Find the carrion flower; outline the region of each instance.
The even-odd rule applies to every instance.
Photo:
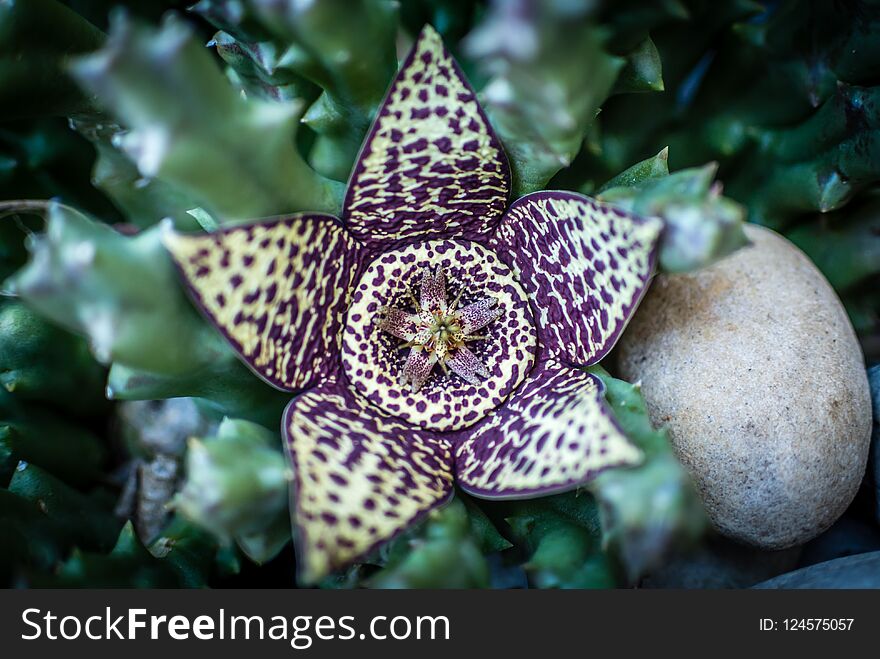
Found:
[[[543,191],[526,195],[507,207],[510,177],[507,159],[469,84],[433,29],[426,27],[397,75],[365,141],[349,183],[341,219],[313,212],[273,218],[199,235],[167,233],[164,239],[197,305],[222,332],[253,371],[277,388],[297,393],[284,413],[283,431],[293,472],[293,516],[301,579],[312,581],[365,555],[450,498],[454,485],[483,498],[531,497],[576,488],[607,468],[637,464],[642,457],[605,406],[601,381],[581,368],[598,362],[614,345],[645,291],[653,272],[662,224],[570,192]]]

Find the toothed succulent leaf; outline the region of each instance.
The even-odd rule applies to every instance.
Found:
[[[868,283],[880,273],[880,193],[875,190],[864,195],[858,202],[830,215],[819,215],[791,230],[786,236],[810,257],[837,291],[845,293]]]
[[[159,226],[134,236],[127,236],[66,206],[49,203],[45,234],[32,237],[29,242],[32,260],[6,283],[6,287],[37,311],[63,326],[86,336],[96,359],[105,364],[116,362],[157,372],[183,374],[221,357],[228,349],[217,334],[201,322],[191,309],[179,288],[173,266],[161,243]]]
[[[370,588],[485,588],[489,586],[489,566],[470,532],[469,516],[466,507],[457,497],[445,507],[430,514],[417,532],[407,534],[396,542],[402,546],[390,548],[391,560],[377,573],[368,579]]]
[[[540,588],[610,588],[617,585],[614,563],[602,550],[599,517],[595,500],[589,494],[577,491],[539,499],[513,502],[504,505],[498,512],[504,515],[518,544],[526,548],[528,557],[524,565],[530,584]]]
[[[121,136],[126,132],[119,126],[104,119],[89,119],[77,118],[70,121],[71,126],[94,145],[96,157],[91,174],[92,184],[104,192],[124,214],[128,223],[138,228],[147,228],[169,217],[179,230],[194,230],[200,227],[188,210],[198,207],[197,201],[165,181],[143,176],[133,161],[119,148]]]
[[[662,76],[662,63],[656,46],[649,37],[642,42],[636,48],[626,55],[626,63],[621,70],[611,93],[625,93],[640,92],[663,91],[664,87]]]
[[[4,118],[50,114],[67,114],[93,111],[88,100],[64,71],[67,56],[88,52],[100,47],[105,37],[101,31],[62,3],[55,0],[6,0],[0,3],[0,115]]]
[[[181,583],[177,573],[169,563],[152,555],[143,545],[135,532],[132,524],[128,522],[122,529],[112,550],[107,554],[92,553],[75,550],[69,558],[61,564],[52,576],[47,578],[36,578],[33,585],[39,587],[155,588],[168,588],[179,587]]]
[[[580,149],[588,128],[595,118],[603,102],[611,92],[624,60],[607,52],[604,47],[606,35],[596,23],[588,3],[537,3],[493,2],[482,24],[466,38],[465,49],[489,79],[481,94],[487,111],[506,148],[514,174],[513,189],[516,197],[542,188],[556,172],[570,164]]]
[[[318,172],[340,181],[347,179],[365,133],[396,69],[397,3],[386,0],[326,0],[314,3],[268,0],[241,2],[234,0],[199,2],[193,9],[228,34],[214,36],[218,51],[237,73],[245,89],[254,95],[277,99],[298,97],[310,104],[301,121],[317,134],[309,150],[309,162]]]
[[[96,53],[76,60],[71,69],[78,82],[111,110],[128,131],[118,137],[118,144],[135,162],[144,177],[162,179],[195,198],[224,221],[234,221],[302,209],[335,210],[339,204],[341,185],[318,176],[299,156],[293,139],[302,109],[295,103],[269,103],[240,99],[184,22],[170,13],[157,31],[135,23],[115,12],[107,45]]]
[[[78,416],[87,416],[108,411],[103,399],[105,371],[92,357],[85,341],[58,328],[18,301],[0,301],[0,383],[16,400],[47,403]]]
[[[745,209],[735,202],[721,195],[721,185],[712,183],[717,167],[714,163],[701,168],[683,170],[664,176],[661,170],[654,169],[657,159],[662,160],[665,167],[665,157],[658,156],[635,166],[620,176],[621,187],[604,187],[598,198],[643,216],[660,218],[663,222],[659,253],[659,267],[668,272],[687,272],[706,266],[748,244],[743,229]],[[626,185],[626,179],[631,179],[632,185]],[[641,181],[634,180],[639,176],[645,176]]]
[[[72,488],[36,465],[20,461],[7,488],[8,492],[35,504],[40,512],[45,515],[53,536],[65,538],[66,547],[76,546],[86,550],[107,551],[112,547],[122,522],[113,516],[109,504],[113,497],[107,490],[96,490],[86,495]]]
[[[241,420],[225,419],[212,437],[190,440],[186,460],[186,480],[172,505],[181,514],[225,541],[237,540],[248,555],[258,562],[267,560],[276,554],[290,538],[287,505],[290,471],[279,448],[280,443],[277,435],[256,424]]]
[[[639,387],[611,377],[600,367],[592,367],[591,371],[604,382],[610,407],[621,427],[645,455],[643,464],[631,469],[609,470],[598,476],[588,487],[600,504],[603,546],[619,558],[630,583],[657,567],[673,552],[693,545],[709,527],[698,495],[690,477],[675,456],[665,430],[657,430],[652,427]]]
[[[12,413],[3,414],[3,419],[0,423],[0,486],[6,486],[15,473],[17,467],[24,462],[34,464],[73,485],[86,485],[100,478],[106,461],[107,451],[100,439],[89,431],[71,424],[70,420],[58,416],[49,411],[32,407],[26,407]]]

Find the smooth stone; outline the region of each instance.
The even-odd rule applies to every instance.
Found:
[[[861,349],[843,306],[824,277],[802,252],[773,231],[750,224],[745,231],[752,244],[710,267],[687,275],[658,275],[620,344],[618,365],[624,378],[640,382],[654,424],[668,426],[675,451],[694,479],[713,525],[726,536],[765,549],[778,550],[804,543],[831,526],[853,500],[865,471],[871,428],[871,401]]]
[[[868,369],[868,378],[873,402],[874,416],[868,472],[866,479],[874,494],[874,509],[876,522],[880,523],[880,365],[875,365]]]
[[[845,557],[814,565],[786,574],[774,578],[753,587],[759,589],[880,589],[880,551]]]

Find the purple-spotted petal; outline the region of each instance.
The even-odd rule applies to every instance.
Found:
[[[363,241],[377,247],[416,236],[424,238],[452,237],[474,239],[486,238],[499,221],[506,205],[510,176],[506,157],[477,101],[476,96],[434,29],[428,26],[422,32],[392,85],[367,138],[351,177],[345,202],[343,217],[352,233]]]
[[[214,233],[193,235],[167,232],[162,239],[183,276],[195,302],[227,338],[245,362],[259,375],[275,387],[292,391],[308,387],[334,372],[339,364],[340,333],[360,260],[361,249],[336,218],[320,215],[302,214],[223,229]]]
[[[407,527],[430,510],[444,503],[453,492],[452,449],[450,442],[429,432],[416,429],[381,412],[350,391],[343,381],[332,378],[320,386],[294,399],[286,410],[283,425],[288,453],[294,472],[293,502],[296,546],[300,577],[304,582],[313,582],[363,556]]]
[[[384,309],[380,310],[380,318],[378,322],[379,329],[389,333],[398,338],[408,341],[413,340],[418,334],[418,326],[417,328],[418,317],[414,315],[393,307],[387,307]]]
[[[415,346],[409,349],[409,354],[402,370],[402,380],[410,386],[412,391],[416,392],[420,390],[431,373],[438,359],[438,355],[434,352],[428,352],[419,346]]]
[[[444,274],[441,268],[434,271],[427,267],[423,271],[420,287],[420,304],[422,309],[432,312],[438,312],[445,313],[447,307],[446,300],[446,283]]]
[[[516,498],[543,495],[567,490],[582,485],[607,468],[639,464],[642,458],[641,451],[629,441],[605,405],[601,381],[591,374],[555,363],[542,362],[536,366],[529,378],[494,415],[472,430],[470,437],[456,446],[456,472],[459,485],[467,492],[485,498]]]
[[[447,367],[467,382],[473,385],[478,385],[486,378],[490,375],[484,364],[465,346],[461,346],[455,350],[454,355],[446,361]]]
[[[465,306],[458,311],[462,333],[467,336],[484,327],[499,317],[502,312],[497,306],[497,301],[493,298],[484,298]]]
[[[540,341],[548,354],[574,364],[588,365],[599,361],[615,344],[647,288],[655,266],[657,243],[663,223],[657,218],[643,218],[575,193],[549,191],[530,194],[516,201],[509,209],[490,244],[517,275],[520,283],[533,300]]]

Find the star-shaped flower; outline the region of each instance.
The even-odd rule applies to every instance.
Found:
[[[208,235],[167,234],[166,243],[197,304],[259,376],[280,389],[296,393],[284,415],[283,430],[294,475],[293,510],[300,578],[310,582],[367,554],[450,497],[455,484],[475,496],[489,498],[531,497],[576,488],[609,467],[637,464],[642,458],[605,407],[601,382],[581,368],[598,362],[614,345],[646,289],[654,269],[661,221],[637,216],[574,193],[546,191],[523,196],[507,208],[510,174],[504,153],[465,78],[433,29],[426,27],[397,75],[366,139],[348,187],[341,219],[314,213],[302,213],[224,229]]]

